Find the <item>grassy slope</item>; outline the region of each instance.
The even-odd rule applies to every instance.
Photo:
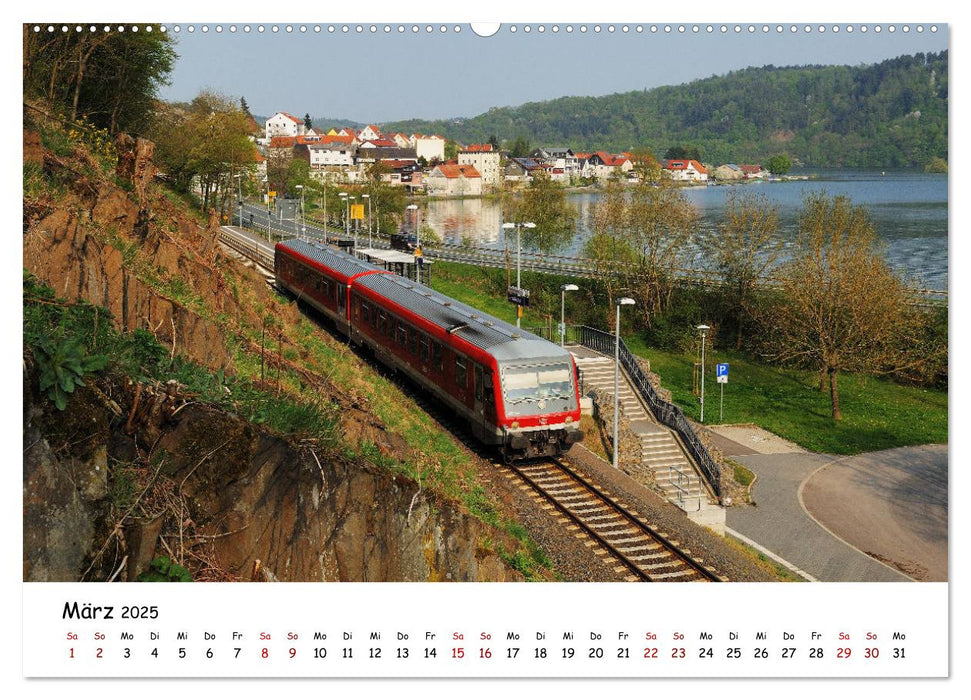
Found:
[[[741,354],[718,349],[709,351],[706,357],[706,423],[718,422],[719,388],[714,375],[715,362],[730,363],[730,382],[725,388],[724,423],[753,423],[811,450],[836,454],[849,454],[915,444],[942,443],[947,441],[947,392],[903,385],[863,375],[841,375],[839,379],[840,399],[844,417],[843,422],[834,422],[830,417],[829,394],[817,391],[817,374],[810,372],[784,369],[757,363]],[[515,307],[486,291],[489,287],[482,274],[470,266],[437,262],[431,286],[446,294],[505,320],[515,323]],[[624,339],[632,351],[650,360],[652,369],[661,376],[663,386],[672,392],[674,402],[696,421],[699,417],[698,399],[692,393],[693,356],[664,352],[649,348],[637,336]],[[543,325],[538,314],[527,311],[523,326]]]

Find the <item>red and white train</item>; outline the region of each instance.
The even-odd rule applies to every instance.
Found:
[[[557,345],[447,297],[423,285],[394,274],[326,245],[293,239],[277,244],[275,251],[275,275],[279,285],[332,320],[353,343],[370,348],[381,362],[407,375],[468,422],[474,435],[486,444],[497,446],[508,460],[558,455],[582,438],[576,368],[571,354]]]

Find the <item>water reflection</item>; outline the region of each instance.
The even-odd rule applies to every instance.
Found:
[[[683,193],[698,209],[701,216],[698,231],[686,251],[689,267],[705,268],[706,262],[702,244],[706,236],[714,236],[728,196],[739,187],[764,195],[779,209],[780,233],[784,240],[784,250],[794,243],[798,215],[806,192],[824,190],[828,196],[847,195],[855,204],[867,206],[878,233],[885,241],[887,258],[900,273],[927,287],[943,289],[947,286],[948,236],[947,176],[916,173],[886,173],[862,171],[816,172],[809,181],[687,188]],[[470,245],[502,250],[506,245],[502,224],[501,206],[498,199],[432,200],[427,205],[426,220],[447,245]],[[579,256],[592,228],[593,209],[601,197],[596,191],[568,194],[569,200],[579,211],[577,235],[560,255]],[[513,233],[510,245],[516,245]]]

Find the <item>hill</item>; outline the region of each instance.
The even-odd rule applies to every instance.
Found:
[[[383,124],[385,131],[439,133],[463,143],[484,141],[493,135],[508,142],[518,137],[526,137],[534,145],[568,145],[575,149],[603,149],[616,151],[646,148],[660,155],[672,145],[691,144],[699,146],[706,162],[759,162],[783,150],[806,165],[818,167],[922,167],[933,157],[947,158],[948,52],[943,53],[902,56],[871,65],[749,68],[681,85],[595,97],[566,97],[514,107],[495,108],[472,118],[433,121],[411,120]]]

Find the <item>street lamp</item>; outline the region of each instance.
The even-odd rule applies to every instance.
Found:
[[[627,297],[621,297],[616,302],[615,345],[614,402],[614,423],[613,446],[613,465],[614,469],[618,469],[619,441],[619,356],[620,334],[620,316],[621,306],[626,305],[634,305],[636,301]]]
[[[300,191],[300,211],[301,221],[300,232],[305,235],[305,228],[304,205],[304,185],[298,184],[294,187]]]
[[[517,251],[517,289],[521,289],[521,258],[520,229],[525,228],[532,229],[536,227],[536,224],[532,222],[525,222],[511,223],[503,223],[501,227],[505,230],[516,229]],[[517,304],[517,328],[521,326],[521,313],[520,308]]]
[[[346,232],[349,232],[349,203],[348,199],[349,195],[345,192],[340,192],[339,196],[342,200],[347,206],[345,217],[345,228]]]
[[[560,333],[561,347],[565,347],[565,333],[566,329],[565,324],[565,291],[577,291],[579,287],[573,284],[565,284],[561,286],[561,312]]]
[[[416,236],[416,250],[420,250],[420,213],[418,205],[414,204],[411,204],[406,207],[407,210],[411,210],[413,213],[415,234]],[[416,262],[416,281],[420,283],[420,271]]]
[[[701,333],[701,374],[700,397],[700,422],[704,423],[704,399],[705,377],[705,355],[706,333],[710,328],[709,326],[703,324],[696,327]]]
[[[362,199],[367,199],[368,211],[368,222],[369,244],[369,248],[373,247],[372,243],[371,226],[371,211],[370,194],[362,194]]]
[[[237,208],[239,212],[239,227],[242,228],[243,224],[242,199],[241,182],[242,174],[241,173],[233,175],[233,179],[237,180],[238,185],[239,189],[239,194],[237,202],[238,205]]]

